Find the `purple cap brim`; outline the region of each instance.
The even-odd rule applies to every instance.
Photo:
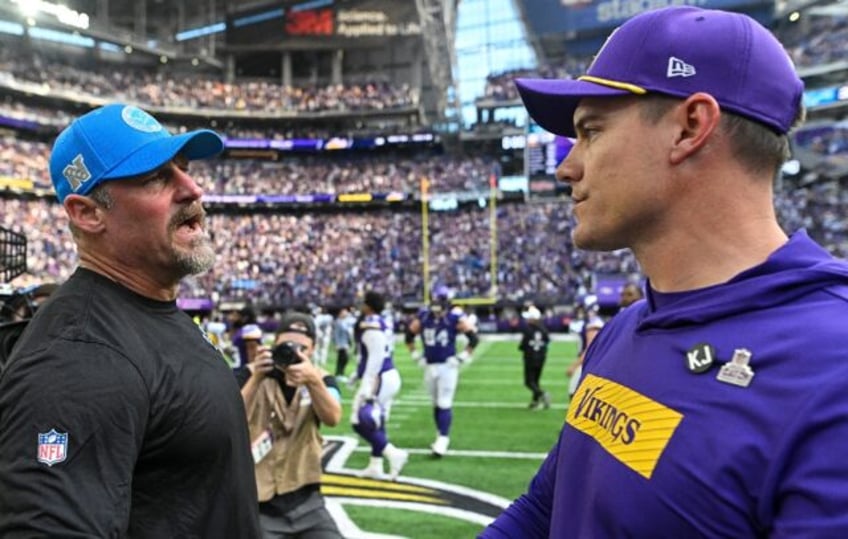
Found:
[[[157,169],[172,159],[181,152],[189,160],[201,159],[214,156],[223,151],[224,145],[222,139],[214,132],[210,130],[198,130],[189,133],[156,139],[144,145],[103,176],[102,180],[109,180],[133,177],[148,173]]]
[[[604,86],[591,82],[578,80],[548,79],[515,79],[515,83],[529,115],[543,128],[553,134],[571,137],[575,136],[573,116],[580,100],[586,97],[608,97],[630,95],[635,95],[626,90]]]

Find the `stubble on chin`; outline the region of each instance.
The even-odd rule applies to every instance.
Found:
[[[202,237],[193,242],[189,252],[185,252],[177,253],[176,262],[179,268],[179,272],[184,276],[201,274],[209,270],[214,266],[216,255],[208,234],[204,233]]]

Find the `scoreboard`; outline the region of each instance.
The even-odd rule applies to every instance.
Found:
[[[227,16],[226,29],[227,45],[278,45],[289,39],[314,38],[324,43],[328,39],[343,42],[351,39],[420,36],[421,31],[415,2],[386,3],[379,8],[365,1],[348,0],[343,3],[335,0],[309,0],[297,2],[280,0],[230,12]]]

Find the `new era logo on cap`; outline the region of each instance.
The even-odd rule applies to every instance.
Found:
[[[696,70],[694,66],[688,64],[682,60],[672,56],[668,60],[667,77],[688,77],[696,75]]]

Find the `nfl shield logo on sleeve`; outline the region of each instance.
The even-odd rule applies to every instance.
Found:
[[[67,459],[68,433],[58,433],[55,429],[51,429],[48,433],[38,433],[38,442],[37,453],[38,461],[51,466]]]

